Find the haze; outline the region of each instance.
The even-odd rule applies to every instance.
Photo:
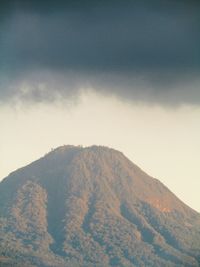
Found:
[[[200,184],[199,177],[200,173],[199,168],[199,149],[200,143],[199,139],[200,131],[199,121],[200,113],[200,108],[190,107],[184,107],[170,110],[157,106],[147,106],[140,104],[133,105],[129,103],[121,101],[114,97],[105,97],[91,91],[83,94],[76,102],[68,102],[38,105],[30,107],[24,106],[14,108],[7,106],[1,108],[0,117],[1,126],[0,157],[1,164],[0,177],[3,178],[10,172],[31,162],[42,156],[53,148],[65,144],[70,144],[88,146],[94,144],[106,145],[120,150],[134,162],[151,175],[159,179],[184,201],[196,210],[200,210],[199,201],[199,188]]]

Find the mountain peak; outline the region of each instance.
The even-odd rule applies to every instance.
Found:
[[[66,153],[74,151],[80,152],[83,151],[87,151],[96,153],[103,152],[108,152],[109,150],[110,154],[112,152],[121,153],[121,154],[123,153],[119,151],[112,148],[110,148],[106,146],[97,145],[85,146],[85,147],[81,145],[76,146],[74,145],[62,145],[64,146],[60,146],[54,149],[52,148],[50,153]]]
[[[188,207],[158,180],[149,176],[129,160],[119,151],[109,148],[95,145],[90,147],[74,146],[67,145],[56,148],[40,159],[21,169],[14,172],[0,183],[0,222],[2,226],[0,232],[1,245],[0,252],[4,249],[5,244],[9,243],[10,250],[6,253],[12,258],[13,250],[20,254],[23,260],[31,266],[30,258],[38,266],[62,266],[117,266],[121,267],[148,266],[198,266],[200,254],[200,235],[199,231],[200,223],[199,214]]]

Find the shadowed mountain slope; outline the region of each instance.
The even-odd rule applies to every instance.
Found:
[[[125,157],[121,152],[104,147],[93,146],[85,148],[70,146],[64,146],[56,149],[31,164],[12,173],[0,183],[0,266],[10,266],[69,267],[73,266],[90,267],[106,267],[115,266],[122,267],[146,266],[159,267],[200,266],[200,215],[182,202],[159,181],[149,176]]]

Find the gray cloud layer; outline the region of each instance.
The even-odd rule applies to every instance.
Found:
[[[67,96],[76,94],[80,87],[91,86],[104,93],[113,93],[126,98],[146,101],[179,103],[186,102],[191,103],[200,102],[200,94],[198,77],[200,73],[200,5],[198,1],[174,1],[170,0],[150,1],[107,1],[86,1],[83,5],[77,1],[53,2],[25,1],[8,1],[1,5],[0,38],[0,96],[1,100],[9,99],[17,95],[27,95],[36,100],[52,100],[58,93]],[[29,89],[23,90],[22,83],[29,84]],[[45,90],[41,88],[41,84],[45,84]]]

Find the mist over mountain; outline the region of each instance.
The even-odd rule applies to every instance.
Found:
[[[33,163],[12,173],[0,183],[0,266],[59,267],[77,266],[86,267],[109,267],[114,266],[123,267],[146,266],[185,267],[200,266],[200,214],[186,205],[158,180],[151,177],[125,157],[122,153],[110,148],[97,146],[88,147],[62,146],[52,151]]]

